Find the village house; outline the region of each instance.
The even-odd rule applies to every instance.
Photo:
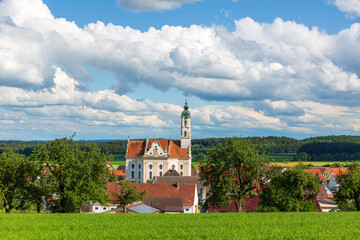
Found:
[[[198,199],[197,187],[196,184],[178,184],[180,183],[172,184],[154,184],[138,183],[134,183],[138,191],[142,191],[146,190],[147,194],[145,198],[145,203],[147,197],[153,197],[176,198],[181,198],[183,207],[183,213],[199,213],[198,204],[199,200]]]

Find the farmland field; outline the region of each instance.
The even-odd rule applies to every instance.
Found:
[[[307,167],[311,168],[314,167],[325,167],[335,163],[346,164],[346,162],[300,162]],[[283,167],[293,167],[299,164],[297,163],[299,162],[278,162],[274,163]]]
[[[360,236],[360,213],[341,213],[226,213],[169,215],[165,214],[156,215],[148,214],[37,214],[0,214],[0,237],[6,239],[333,239],[353,239]]]

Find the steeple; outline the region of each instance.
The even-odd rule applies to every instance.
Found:
[[[189,109],[188,111],[189,107],[187,101],[187,96],[185,100],[184,110],[182,111],[181,118],[181,148],[190,148],[191,146],[191,115]]]

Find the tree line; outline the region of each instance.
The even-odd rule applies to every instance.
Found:
[[[351,143],[355,144],[360,143],[360,136],[353,136],[341,135],[339,136],[328,136],[314,137],[302,139],[296,139],[288,137],[279,137],[275,136],[261,137],[246,137],[245,139],[249,140],[252,144],[256,145],[259,151],[272,154],[279,153],[295,153],[303,151],[301,149],[309,144],[322,143],[326,144],[333,143],[344,143],[346,144]],[[47,142],[35,141],[6,141],[2,140],[0,143],[0,154],[7,148],[11,148],[15,152],[29,156],[30,156],[38,144]],[[90,141],[97,145],[103,153],[125,156],[127,144],[127,140],[111,140],[109,141]],[[219,144],[224,144],[227,138],[208,138],[204,139],[192,139],[192,147],[193,155],[197,155],[197,153],[202,152],[206,154],[213,148]],[[77,141],[80,146],[84,146],[90,142],[86,141]]]

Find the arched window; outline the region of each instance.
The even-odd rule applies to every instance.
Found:
[[[160,171],[161,170],[163,169],[163,165],[160,164],[159,167]]]
[[[131,177],[133,180],[135,173],[133,170],[131,173]]]
[[[149,167],[150,171],[151,170],[153,166],[150,164]]]
[[[141,176],[141,171],[138,171],[138,177],[140,180]]]
[[[135,167],[135,165],[133,164],[131,166],[133,170]]]
[[[138,167],[138,169],[141,169],[141,164],[139,164]]]
[[[183,165],[181,163],[180,167],[181,171],[183,169]]]
[[[181,170],[180,175],[183,176],[183,172]]]
[[[152,172],[150,170],[149,174],[149,178],[152,179]]]
[[[162,172],[160,170],[160,174],[159,172],[160,178],[162,176]]]
[[[184,131],[184,136],[187,137],[187,131]]]

